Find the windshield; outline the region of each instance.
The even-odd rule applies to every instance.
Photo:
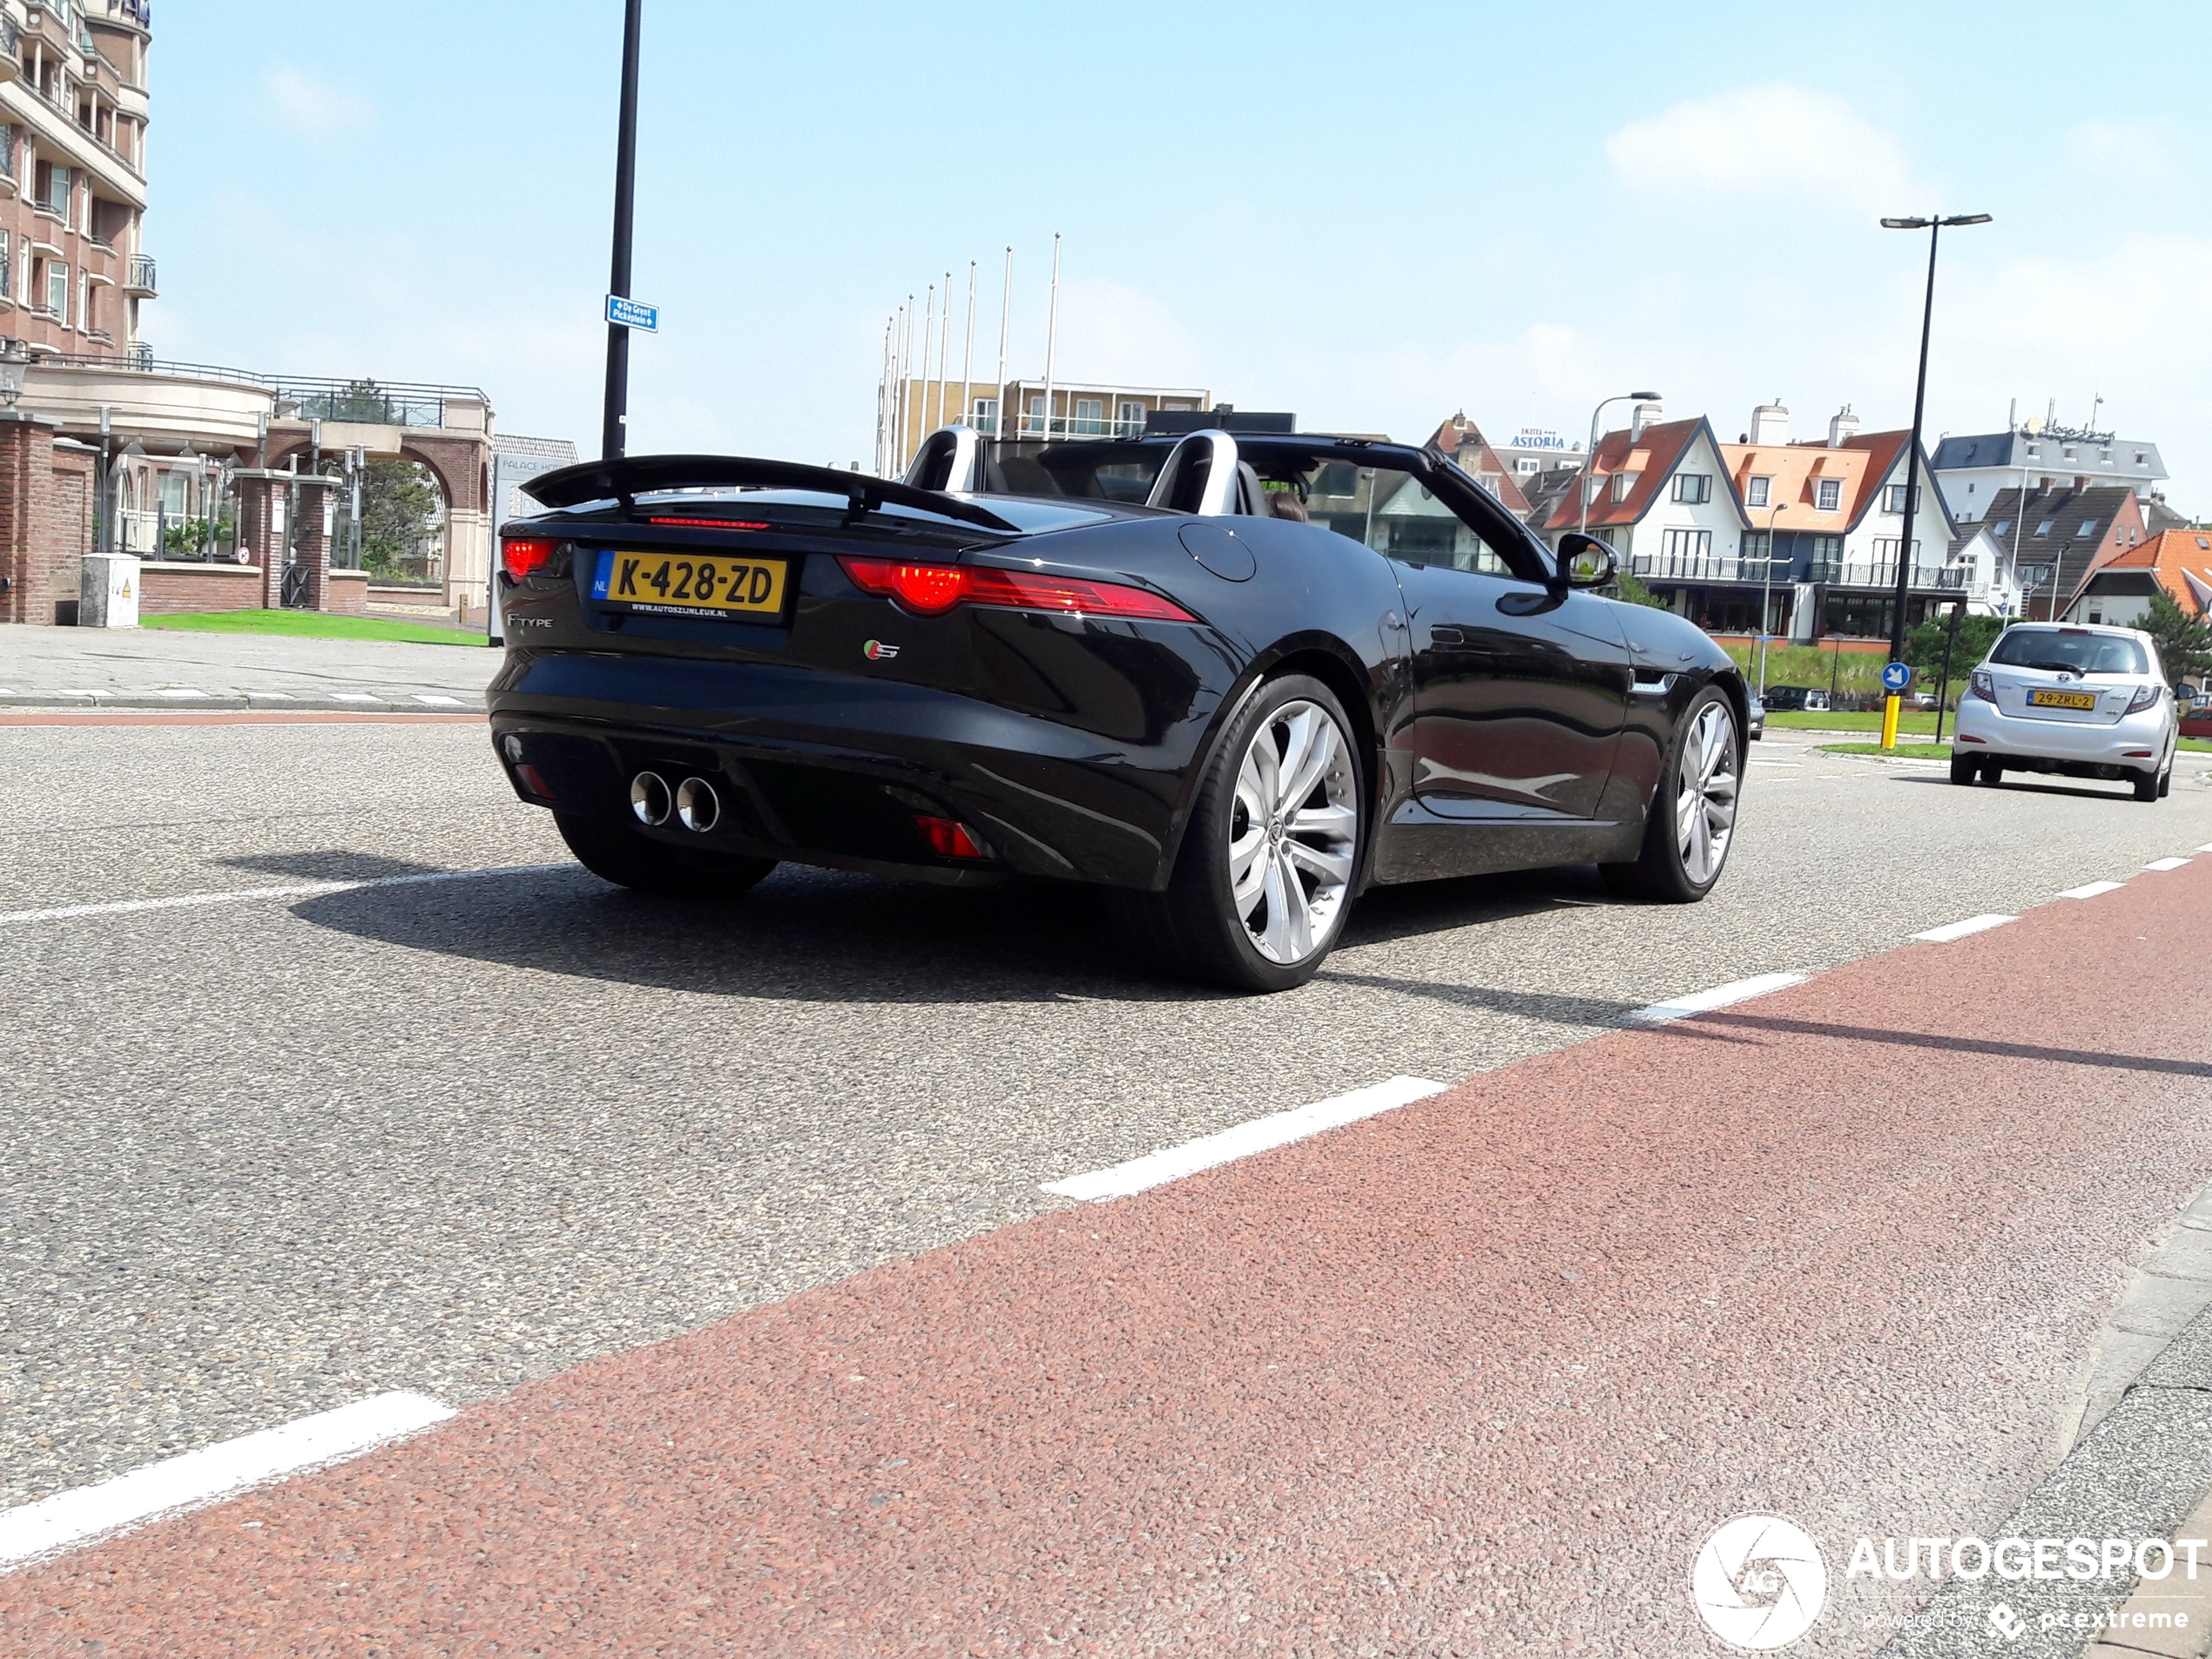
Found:
[[[1411,563],[1442,565],[1484,574],[1541,580],[1545,573],[1504,520],[1495,544],[1401,464],[1361,451],[1340,451],[1330,440],[1269,439],[1240,442],[1239,452],[1272,516],[1314,523],[1380,553]],[[1174,445],[1158,441],[1001,444],[988,455],[984,503],[1001,512],[996,494],[1145,502]],[[1514,569],[1516,554],[1529,568]]]
[[[2148,657],[2140,642],[2124,637],[2074,629],[2017,627],[2006,631],[1993,648],[1989,660],[1995,664],[2084,674],[2148,674]]]

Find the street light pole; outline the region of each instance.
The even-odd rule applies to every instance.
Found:
[[[1932,323],[1933,287],[1939,231],[1944,227],[1990,223],[1991,214],[1959,215],[1881,219],[1883,228],[1910,230],[1928,229],[1931,238],[1913,415],[1906,458],[1906,480],[1891,635],[1891,661],[1902,661],[1905,649],[1906,610],[1912,565],[1912,540],[1919,492],[1919,460]],[[1886,698],[1882,747],[1894,749],[1900,698],[1894,692]]]
[[[1761,646],[1758,678],[1758,694],[1763,700],[1770,631],[1770,592],[1772,564],[1776,562],[1775,535],[1778,516],[1784,503],[1777,501],[1770,510],[1767,543],[1763,564],[1762,609],[1759,631]]]
[[[618,124],[617,152],[610,293],[626,299],[631,294],[639,44],[643,0],[626,0]],[[602,459],[618,459],[626,453],[626,415],[630,328],[610,321],[608,327]]]
[[[1590,488],[1595,478],[1595,467],[1598,441],[1598,428],[1602,410],[1613,402],[1625,401],[1638,402],[1660,401],[1656,392],[1641,391],[1604,398],[1593,409],[1589,442],[1580,486],[1581,510],[1578,528],[1579,533],[1587,534]]]

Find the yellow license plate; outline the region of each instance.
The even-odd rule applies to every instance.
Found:
[[[2093,693],[2038,690],[2029,693],[2028,703],[2032,706],[2091,711],[2097,707],[2097,696]]]
[[[718,555],[607,550],[600,552],[592,585],[592,597],[610,604],[641,611],[679,615],[776,615],[785,608],[789,563],[780,559],[746,559]]]

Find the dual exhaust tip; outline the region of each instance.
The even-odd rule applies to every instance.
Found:
[[[672,789],[665,779],[654,771],[640,771],[633,779],[630,789],[631,807],[638,822],[651,827],[664,826],[673,818],[681,826],[696,833],[708,833],[718,824],[722,808],[718,792],[710,781],[695,776],[686,778]]]

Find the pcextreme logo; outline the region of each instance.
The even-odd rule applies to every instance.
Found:
[[[1744,1651],[1768,1651],[1784,1648],[1804,1635],[1816,1622],[1826,1600],[1827,1574],[1822,1553],[1811,1537],[1787,1517],[1755,1513],[1738,1515],[1721,1523],[1706,1537],[1694,1561],[1690,1578],[1691,1598],[1706,1627],[1724,1642]]]

